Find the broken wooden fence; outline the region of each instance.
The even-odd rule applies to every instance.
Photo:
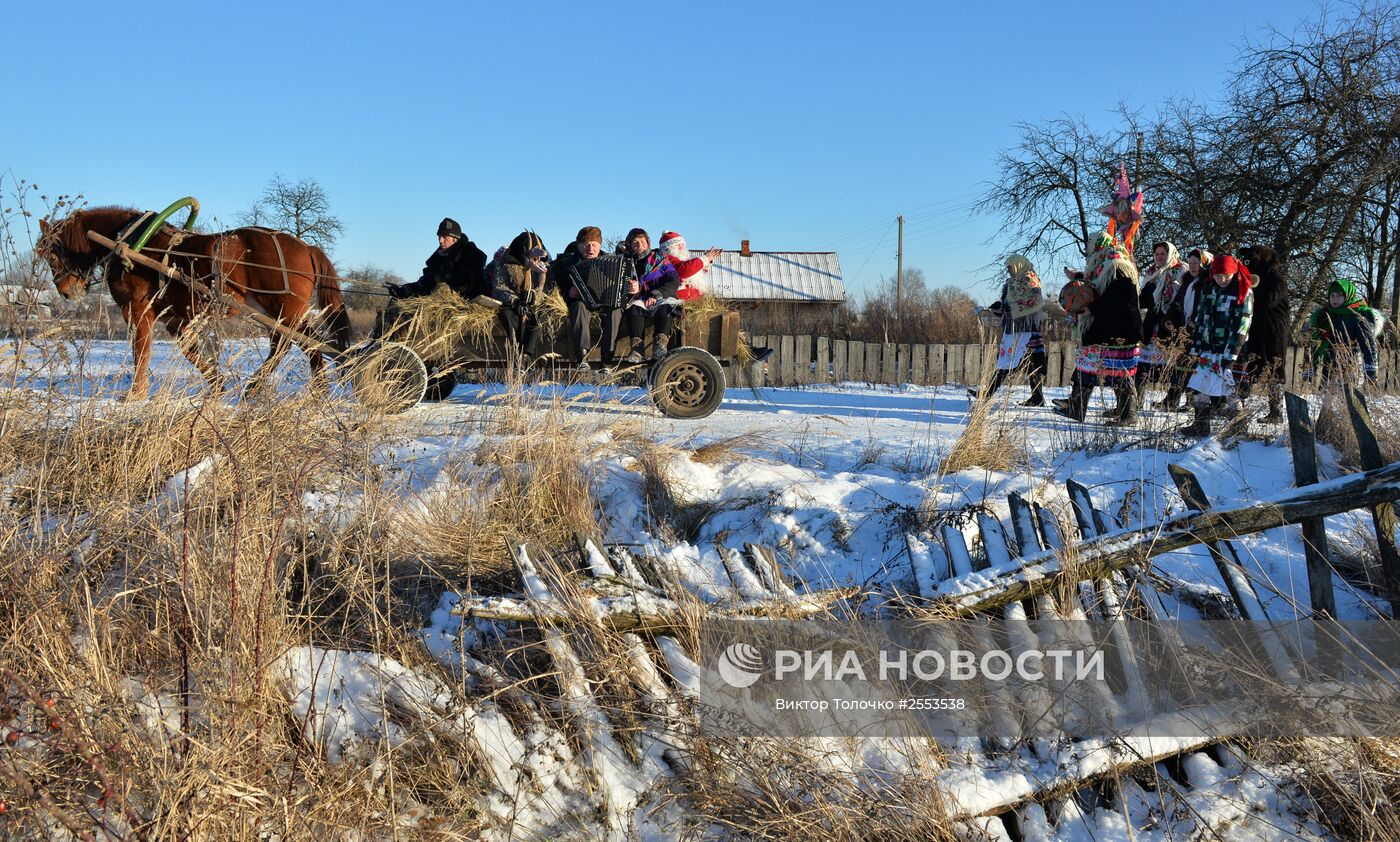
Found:
[[[933,534],[906,535],[913,587],[901,609],[916,617],[963,617],[968,635],[990,637],[989,616],[1004,624],[1012,650],[1034,645],[1030,614],[1106,624],[1125,697],[1143,693],[1138,656],[1151,642],[1138,639],[1128,616],[1146,619],[1157,644],[1172,642],[1173,624],[1161,590],[1201,597],[1202,589],[1151,569],[1153,556],[1202,544],[1219,571],[1225,610],[1242,619],[1273,623],[1258,581],[1232,542],[1238,537],[1356,509],[1369,509],[1394,539],[1393,514],[1386,509],[1400,496],[1400,462],[1327,482],[1313,483],[1244,507],[1216,510],[1192,472],[1176,464],[1168,468],[1188,512],[1158,524],[1126,529],[1093,503],[1088,489],[1071,479],[1066,486],[1073,523],[1065,523],[1048,507],[1015,493],[1008,498],[1009,526],[987,510],[975,515],[976,545],[961,528],[945,524]],[[544,569],[538,553],[517,543],[510,546],[524,592],[506,597],[465,596],[454,611],[469,618],[516,622],[536,627],[557,674],[563,710],[578,733],[611,829],[620,829],[628,798],[608,792],[609,783],[633,777],[649,780],[674,776],[686,770],[686,747],[697,725],[690,705],[705,669],[694,661],[684,637],[699,616],[798,618],[826,614],[857,593],[852,589],[810,591],[790,580],[773,549],[749,544],[742,550],[716,547],[728,581],[703,598],[667,572],[662,561],[579,536],[572,564],[557,557]],[[1086,799],[1109,811],[1138,797],[1186,797],[1194,768],[1242,767],[1228,734],[1088,740],[1039,725],[1056,701],[1046,688],[1027,684],[996,689],[989,708],[995,738],[987,738],[979,749],[946,755],[949,816],[960,821],[999,821],[1007,831],[1069,815],[1082,825]],[[590,674],[576,648],[598,633],[621,635],[630,672],[643,687],[648,716],[622,729],[593,695],[608,677]],[[1315,612],[1333,613],[1332,569],[1324,557],[1309,592]],[[1302,666],[1285,646],[1274,642],[1266,653],[1279,675],[1297,675]],[[497,785],[525,786],[520,769],[499,772]],[[1365,418],[1365,402],[1354,397],[1353,420]],[[1295,399],[1289,404],[1297,419],[1303,417]],[[1198,784],[1209,785],[1215,777],[1206,773]]]

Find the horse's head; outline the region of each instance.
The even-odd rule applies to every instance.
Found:
[[[86,235],[91,230],[115,238],[122,226],[140,214],[128,209],[104,208],[91,211],[76,211],[52,224],[46,218],[40,221],[40,236],[35,251],[48,265],[53,275],[55,287],[66,298],[75,300],[83,297],[95,281],[98,271],[104,271],[113,253],[106,249],[95,246]]]
[[[40,220],[40,238],[35,249],[37,255],[47,263],[53,276],[55,287],[66,299],[75,300],[84,296],[92,282],[92,265],[84,267],[63,243],[64,228],[72,221],[70,216],[51,225],[46,218]]]

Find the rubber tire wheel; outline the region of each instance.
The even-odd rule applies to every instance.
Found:
[[[725,389],[725,378],[722,366],[712,355],[702,349],[694,347],[681,347],[672,351],[653,364],[647,373],[647,384],[650,398],[659,411],[668,418],[695,419],[708,417],[721,405]]]
[[[432,370],[429,374],[423,400],[427,402],[439,402],[451,396],[457,384],[455,371],[443,372]]]
[[[367,407],[389,414],[398,414],[411,408],[422,400],[428,385],[428,371],[421,357],[408,346],[394,342],[366,344],[361,351],[354,349],[346,354],[352,357],[352,386],[358,400]]]

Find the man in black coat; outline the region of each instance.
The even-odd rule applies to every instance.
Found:
[[[428,258],[421,276],[416,282],[400,285],[385,285],[389,295],[396,299],[430,295],[440,283],[444,283],[464,298],[469,299],[489,292],[484,270],[487,259],[485,253],[465,237],[459,224],[451,218],[444,218],[437,230],[439,246]]]
[[[1252,380],[1262,379],[1268,383],[1269,411],[1262,421],[1269,423],[1282,422],[1282,381],[1289,337],[1289,296],[1285,271],[1275,250],[1267,246],[1255,245],[1241,248],[1237,253],[1255,279],[1253,316],[1244,356],[1244,380],[1240,389],[1241,398],[1247,397]]]

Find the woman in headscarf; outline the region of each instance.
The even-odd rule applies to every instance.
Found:
[[[1176,332],[1175,342],[1182,344],[1175,364],[1169,376],[1169,387],[1165,397],[1156,408],[1172,411],[1185,411],[1190,405],[1181,401],[1188,380],[1196,367],[1196,358],[1189,353],[1192,319],[1200,292],[1210,281],[1209,267],[1214,256],[1210,251],[1200,248],[1193,248],[1188,252],[1185,269],[1178,280],[1176,292],[1161,323],[1163,328]]]
[[[1038,407],[1044,405],[1043,387],[1047,369],[1047,359],[1041,331],[1048,302],[1043,293],[1042,284],[1029,259],[1016,253],[1005,260],[1008,277],[1002,288],[999,300],[987,309],[1000,317],[1002,333],[995,374],[984,395],[976,389],[968,389],[969,396],[975,398],[994,394],[1010,374],[1029,361],[1028,376],[1032,390],[1030,398],[1021,405]]]
[[[498,315],[505,330],[508,343],[523,353],[527,360],[536,356],[539,334],[538,310],[545,296],[546,260],[548,253],[540,237],[532,231],[524,231],[515,237],[505,251],[492,264],[492,297],[501,302]]]
[[[1079,280],[1093,288],[1093,296],[1075,314],[1075,328],[1081,343],[1076,359],[1070,397],[1063,404],[1057,403],[1057,413],[1083,422],[1092,390],[1099,385],[1111,385],[1117,397],[1117,409],[1113,416],[1114,424],[1132,424],[1137,419],[1137,396],[1134,382],[1142,333],[1142,316],[1139,306],[1138,270],[1122,245],[1106,231],[1097,238],[1083,272],[1066,271],[1072,281]]]
[[[1347,378],[1347,357],[1359,367],[1367,382],[1374,382],[1377,375],[1377,340],[1384,325],[1384,316],[1378,311],[1369,307],[1358,283],[1350,278],[1331,281],[1327,289],[1327,303],[1313,312],[1309,320],[1314,349],[1313,362],[1318,382],[1326,384]]]
[[[1135,385],[1139,395],[1146,395],[1149,386],[1168,377],[1169,354],[1177,337],[1176,327],[1168,317],[1186,268],[1179,256],[1176,246],[1172,242],[1164,241],[1153,244],[1153,262],[1148,271],[1142,278],[1139,306],[1143,311],[1143,344]]]

